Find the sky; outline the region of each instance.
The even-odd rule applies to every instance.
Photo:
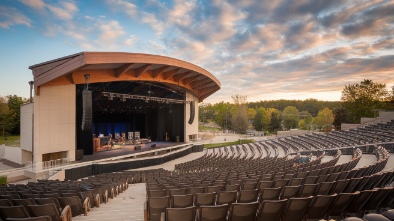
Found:
[[[370,79],[377,83],[385,83],[389,89],[394,83],[394,0],[372,0],[184,0],[73,0],[0,0],[0,96],[16,95],[28,98],[30,93],[28,81],[34,80],[29,66],[83,51],[115,51],[154,54],[172,57],[198,65],[213,74],[221,83],[221,89],[203,101],[214,104],[221,101],[230,102],[233,94],[247,95],[247,101],[254,101],[284,99],[298,99],[302,100],[310,98],[327,101],[339,101],[345,85],[358,83],[365,79]]]

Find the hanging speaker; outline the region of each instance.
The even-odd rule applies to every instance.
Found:
[[[196,102],[192,101],[190,103],[190,117],[188,123],[191,124],[194,122],[195,114],[195,103]]]
[[[92,124],[92,92],[90,91],[83,91],[82,94],[83,115],[82,118],[82,127],[81,125],[82,130],[91,130]]]

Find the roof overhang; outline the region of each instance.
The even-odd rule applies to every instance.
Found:
[[[211,73],[200,67],[184,61],[168,57],[148,54],[117,52],[83,52],[79,53],[38,64],[28,67],[32,70],[34,77],[34,83],[35,87],[75,84],[85,84],[84,74],[90,74],[89,83],[121,81],[145,81],[158,82],[175,87],[182,87],[194,94],[198,98],[200,102],[215,92],[220,89],[220,82]]]

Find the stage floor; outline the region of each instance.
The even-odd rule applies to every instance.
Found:
[[[174,146],[185,144],[184,142],[166,142],[162,141],[164,142],[153,142],[146,144],[138,144],[141,146],[141,150],[135,150],[135,145],[114,145],[114,148],[107,150],[104,149],[98,152],[95,152],[91,155],[84,155],[83,159],[75,162],[86,162],[90,161],[101,160],[106,158],[117,157],[119,156],[142,152],[164,148]],[[156,147],[152,148],[151,145],[156,145]]]

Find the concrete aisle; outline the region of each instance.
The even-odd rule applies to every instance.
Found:
[[[108,220],[115,221],[143,221],[143,206],[146,199],[146,194],[145,183],[140,183],[136,184],[130,184],[128,189],[113,199],[109,199],[109,202],[106,204],[101,204],[99,208],[92,208],[88,215],[89,216],[81,216],[73,217],[73,220],[80,221],[104,221]]]

